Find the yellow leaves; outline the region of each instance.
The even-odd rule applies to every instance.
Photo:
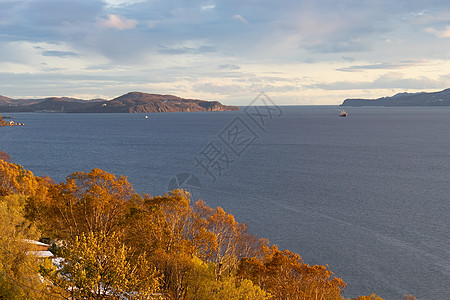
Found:
[[[47,196],[49,187],[52,183],[49,179],[36,177],[33,176],[32,172],[23,169],[23,167],[19,165],[10,163],[0,159],[0,198],[3,196],[4,201],[8,202],[13,201],[20,201],[21,213],[24,216],[26,212],[26,217],[30,220],[34,221],[39,212],[38,203],[41,203]]]
[[[187,276],[186,282],[187,286],[186,299],[213,300],[225,299],[260,300],[269,299],[269,295],[259,287],[255,285],[249,280],[239,280],[232,273],[217,279],[215,275],[215,265],[212,263],[206,263],[195,256],[191,261],[192,266],[191,270]]]
[[[89,298],[97,295],[122,297],[128,293],[133,293],[137,296],[144,298],[152,293],[158,292],[160,284],[161,278],[153,268],[148,263],[143,255],[133,258],[131,249],[121,244],[115,233],[108,235],[102,232],[95,233],[91,232],[76,237],[63,248],[62,253],[64,260],[62,264],[62,268],[58,273],[50,275],[50,279],[56,284],[67,289],[71,288],[76,297]]]
[[[136,194],[124,176],[117,177],[99,169],[94,169],[90,172],[76,172],[69,176],[65,182],[56,185],[48,179],[37,178],[19,166],[0,161],[0,203],[0,232],[7,232],[13,228],[5,225],[9,222],[8,213],[1,213],[15,206],[14,216],[22,216],[25,211],[30,219],[40,221],[43,228],[52,229],[52,237],[59,237],[67,242],[61,254],[65,258],[61,271],[49,270],[42,272],[64,291],[72,290],[77,298],[87,298],[108,296],[122,298],[132,295],[138,299],[158,298],[163,296],[168,299],[323,299],[329,300],[342,299],[340,294],[346,283],[342,279],[334,277],[328,266],[310,266],[304,263],[298,254],[269,245],[268,240],[258,239],[250,234],[245,224],[238,223],[233,216],[220,207],[213,209],[201,200],[192,205],[190,195],[182,190],[175,190],[158,198]],[[380,300],[371,294],[370,298],[358,298],[358,300]]]
[[[239,258],[250,254],[252,238],[248,233],[245,226],[238,223],[231,214],[227,213],[219,206],[214,210],[208,207],[201,199],[194,204],[194,217],[196,229],[193,239],[194,245],[196,246],[199,256],[205,260],[213,262],[221,265],[220,270],[218,269],[217,277],[222,273],[234,268]]]
[[[38,261],[31,255],[27,255],[27,251],[30,250],[29,245],[20,241],[24,239],[36,239],[39,235],[34,225],[24,218],[24,195],[9,195],[0,198],[0,299],[39,299],[40,295],[34,291],[44,288],[39,280],[37,273],[38,269]]]
[[[27,196],[31,196],[37,191],[38,185],[36,179],[30,171],[24,170],[22,166],[15,164],[9,163],[3,160],[0,160],[0,196],[4,195],[17,194],[22,194]]]
[[[165,276],[165,289],[175,298],[183,297],[193,282],[187,282],[186,277],[193,272],[198,274],[199,270],[191,260],[193,256],[197,257],[210,268],[212,280],[216,280],[220,277],[224,278],[235,268],[240,258],[258,252],[259,241],[247,232],[246,226],[237,222],[232,215],[226,212],[222,208],[212,209],[200,200],[192,207],[189,194],[181,190],[175,190],[170,193],[159,197],[150,198],[146,195],[141,204],[135,211],[136,219],[132,220],[127,228],[127,240],[134,245],[139,245],[140,252],[144,249],[150,254],[153,263]]]

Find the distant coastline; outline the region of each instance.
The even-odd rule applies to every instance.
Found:
[[[9,117],[2,117],[2,115],[0,115],[0,127],[5,126],[23,126],[24,124],[19,122],[11,121],[6,121],[3,119],[12,119]]]
[[[236,111],[240,109],[236,106],[229,106],[221,104],[219,101],[211,101],[192,99],[187,99],[171,95],[150,94],[138,92],[131,92],[110,100],[98,99],[84,100],[66,97],[54,97],[39,99],[14,99],[3,96],[0,96],[0,112],[53,112],[76,113],[145,113],[168,112],[187,112],[210,111]]]
[[[441,91],[428,93],[423,92],[417,93],[400,93],[390,97],[384,97],[376,99],[346,99],[340,106],[355,106],[359,107],[364,106],[389,106],[393,107],[410,106],[450,106],[450,89],[446,89]]]

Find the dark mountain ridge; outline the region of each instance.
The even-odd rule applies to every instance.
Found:
[[[41,100],[37,99],[14,99],[0,95],[0,106],[13,106],[31,104],[35,103]]]
[[[186,99],[171,95],[150,94],[138,92],[131,92],[109,101],[100,99],[86,100],[64,97],[54,97],[39,99],[29,100],[29,103],[25,103],[6,97],[6,101],[0,101],[0,112],[56,112],[79,113],[142,113],[165,112],[183,112],[206,111],[234,111],[240,109],[235,106],[226,106],[217,101],[210,101],[191,99]]]
[[[424,92],[416,93],[399,93],[393,96],[389,97],[384,97],[376,99],[346,99],[340,106],[450,106],[450,89],[446,89],[441,91],[428,93]]]

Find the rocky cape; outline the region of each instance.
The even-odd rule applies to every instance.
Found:
[[[9,122],[8,124],[7,122],[3,120],[2,116],[0,114],[0,127],[3,126],[9,126]]]
[[[165,112],[186,112],[209,111],[236,111],[240,109],[235,106],[226,106],[217,101],[210,101],[190,99],[186,99],[171,95],[150,94],[137,92],[131,92],[108,101],[103,99],[84,100],[65,97],[53,97],[41,99],[12,99],[4,96],[0,96],[0,112],[54,112],[77,113],[142,113]]]
[[[386,97],[375,99],[345,99],[341,106],[406,106],[450,106],[450,89],[446,89],[442,91],[428,93],[424,92],[418,93],[400,93],[390,97]]]

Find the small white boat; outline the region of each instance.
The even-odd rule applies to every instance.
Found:
[[[148,116],[146,114],[145,119],[148,119]]]
[[[347,117],[348,114],[346,114],[348,113],[343,110],[342,109],[339,115],[339,117]]]

